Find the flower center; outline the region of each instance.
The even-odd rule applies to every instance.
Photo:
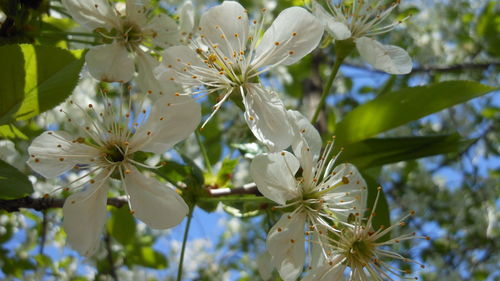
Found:
[[[371,241],[361,239],[357,239],[352,242],[352,243],[348,249],[346,255],[349,259],[349,260],[357,262],[361,264],[365,264],[371,260],[373,258],[374,254],[375,246]]]
[[[128,21],[124,21],[122,25],[122,29],[120,33],[120,37],[122,41],[126,44],[137,44],[143,41],[144,37],[141,28],[134,23]]]
[[[114,163],[123,162],[126,158],[125,152],[126,150],[123,145],[113,144],[109,144],[106,149],[104,158],[105,157],[107,161]]]

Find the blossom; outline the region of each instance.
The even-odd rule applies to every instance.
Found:
[[[391,265],[386,259],[395,259],[404,262],[418,264],[421,268],[425,268],[425,266],[414,260],[404,257],[398,253],[386,248],[404,241],[417,238],[424,238],[429,240],[429,237],[421,236],[416,236],[416,233],[405,234],[388,240],[381,239],[396,227],[406,225],[405,220],[410,216],[414,215],[415,211],[412,211],[392,225],[388,227],[382,226],[375,230],[373,224],[374,211],[372,211],[366,221],[360,214],[354,216],[353,223],[333,232],[329,232],[324,239],[328,241],[329,256],[325,258],[323,264],[310,271],[302,281],[321,281],[344,280],[344,273],[348,267],[350,271],[349,276],[349,280],[355,281],[376,280],[394,280],[393,276],[403,279],[413,279],[406,276],[410,271],[400,269]],[[379,187],[373,210],[375,211],[380,194],[381,188]]]
[[[201,37],[197,40],[193,40],[192,46],[176,46],[165,49],[162,64],[157,70],[159,77],[182,84],[184,88],[192,90],[191,95],[205,95],[213,93],[220,93],[212,114],[205,123],[220,109],[222,104],[231,97],[234,101],[242,103],[246,110],[245,118],[248,123],[259,125],[250,127],[253,132],[273,132],[277,135],[289,135],[287,125],[280,125],[280,120],[286,120],[286,113],[282,102],[275,93],[265,90],[259,82],[259,75],[278,65],[288,65],[293,64],[312,51],[318,45],[323,33],[324,28],[311,14],[301,7],[292,7],[282,11],[259,40],[263,21],[254,20],[250,21],[246,11],[239,3],[232,1],[225,1],[220,5],[210,8],[201,17],[198,29]],[[271,143],[275,150],[280,150],[290,145],[283,136],[282,143]]]
[[[366,184],[361,175],[352,164],[342,164],[334,167],[336,157],[330,160],[333,148],[333,143],[329,141],[324,152],[320,157],[321,141],[319,134],[307,120],[297,112],[290,111],[289,115],[299,140],[294,140],[292,146],[295,155],[286,151],[262,154],[255,157],[251,164],[250,171],[259,191],[266,197],[281,205],[279,208],[294,209],[283,214],[279,220],[269,232],[267,240],[267,248],[272,258],[272,262],[284,280],[295,280],[301,272],[305,261],[305,246],[306,236],[310,235],[311,247],[316,251],[323,251],[316,247],[323,245],[319,235],[332,228],[331,222],[346,223],[348,216],[365,205],[366,197]],[[295,177],[301,167],[303,172],[299,178]]]
[[[153,75],[152,70],[145,66],[150,65],[153,58],[143,50],[159,47],[164,48],[173,45],[186,43],[186,36],[181,36],[185,31],[180,30],[176,22],[171,18],[163,14],[153,16],[146,4],[142,1],[134,0],[127,0],[125,11],[120,11],[113,7],[105,0],[90,0],[86,1],[70,0],[63,0],[62,2],[73,19],[89,30],[99,33],[107,44],[100,45],[90,49],[86,56],[86,60],[89,71],[94,78],[107,82],[118,81],[123,83],[132,79],[135,71],[135,62],[139,66],[139,79],[146,79],[145,75]],[[181,9],[181,14],[189,15]],[[190,9],[190,5],[185,5],[186,9]],[[189,29],[189,24],[182,25]],[[152,67],[156,67],[157,63]]]
[[[387,18],[393,9],[398,6],[399,1],[395,1],[387,8],[382,7],[384,1],[376,0],[362,0],[358,1],[349,1],[350,4],[345,4],[346,1],[341,1],[337,4],[326,1],[329,8],[329,12],[324,9],[316,0],[312,2],[313,13],[325,24],[326,29],[332,36],[336,40],[346,40],[353,39],[357,49],[363,59],[377,69],[384,71],[390,74],[406,74],[411,72],[412,66],[411,58],[405,50],[399,47],[391,45],[384,45],[372,38],[374,36],[389,32],[403,21],[398,21],[384,25],[383,23]]]
[[[97,250],[106,215],[106,199],[111,179],[119,179],[128,199],[131,212],[139,219],[153,228],[160,229],[170,228],[181,222],[188,212],[188,207],[180,195],[154,178],[144,176],[136,167],[152,168],[134,159],[138,151],[157,153],[163,153],[192,133],[199,123],[201,116],[199,104],[187,97],[170,96],[166,95],[158,99],[150,111],[143,109],[137,112],[131,110],[131,101],[128,109],[123,107],[121,98],[115,105],[109,100],[105,103],[102,112],[92,103],[86,109],[71,101],[67,102],[76,109],[84,112],[84,124],[78,124],[84,135],[74,136],[64,131],[48,131],[35,138],[28,149],[30,156],[27,164],[38,173],[47,178],[53,178],[73,168],[84,173],[61,189],[84,189],[72,194],[66,199],[63,208],[64,219],[63,225],[68,236],[68,242],[76,250],[86,256],[90,256]],[[61,109],[66,114],[68,123],[77,123],[72,114]]]

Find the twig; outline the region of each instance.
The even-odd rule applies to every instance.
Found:
[[[7,200],[0,199],[0,210],[4,210],[8,212],[18,212],[21,208],[32,209],[39,211],[46,210],[52,208],[62,208],[64,204],[65,198],[53,198],[49,197],[39,198],[26,197],[17,199]],[[208,193],[210,197],[221,197],[235,195],[253,194],[258,196],[262,196],[254,183],[250,183],[241,187],[231,188],[208,189]],[[108,198],[107,204],[119,208],[127,204],[127,200],[125,196],[117,197]]]
[[[119,279],[117,275],[116,270],[114,263],[114,260],[112,254],[111,243],[110,236],[108,232],[106,232],[106,234],[104,238],[104,240],[107,252],[107,258],[109,265],[110,269],[109,270],[109,274],[113,279],[115,281],[119,281]]]

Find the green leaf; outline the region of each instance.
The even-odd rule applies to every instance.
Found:
[[[12,139],[17,138],[26,140],[29,138],[15,126],[12,124],[8,124],[6,125],[0,125],[0,138]]]
[[[422,86],[403,89],[398,91],[382,95],[367,103],[358,107],[346,115],[342,121],[338,124],[336,132],[338,143],[344,145],[363,140],[378,134],[416,120],[428,115],[464,102],[473,98],[484,95],[499,88],[496,88],[471,81],[448,81],[426,86]]]
[[[388,205],[387,200],[383,191],[381,189],[375,210],[375,215],[372,220],[372,225],[374,230],[378,230],[382,226],[388,228],[391,224],[390,213]],[[367,207],[371,210],[373,209],[375,201],[377,197],[378,191],[379,186],[376,180],[372,177],[364,173],[361,174],[367,183],[368,187]],[[390,232],[389,232],[378,240],[378,242],[390,240]],[[369,211],[365,213],[365,217],[369,217],[370,213]]]
[[[216,184],[220,187],[225,187],[228,185],[230,185],[230,181],[234,170],[238,164],[239,160],[237,159],[233,159],[225,158],[222,163],[221,167],[218,172],[217,175]]]
[[[22,173],[14,167],[1,160],[0,161],[0,199],[14,199],[24,197],[30,195],[33,191],[32,183],[29,180],[27,176]]]
[[[8,45],[0,47],[0,60],[3,66],[0,71],[0,90],[2,101],[0,108],[0,124],[5,124],[15,120],[26,120],[54,107],[63,101],[70,95],[78,80],[80,71],[84,62],[82,56],[83,50],[71,51],[49,46],[38,46],[26,44],[19,45]]]
[[[460,151],[476,140],[464,140],[456,133],[451,135],[415,137],[379,138],[369,139],[346,146],[338,160],[340,162],[348,162],[354,164],[360,169],[392,163],[447,153],[455,153]]]
[[[130,212],[129,207],[124,206],[120,208],[114,208],[111,212],[111,217],[108,221],[107,225],[108,231],[113,238],[117,241],[123,245],[127,245],[133,243],[135,239],[136,230],[136,226],[134,218]]]
[[[149,246],[135,246],[132,251],[128,253],[127,258],[127,264],[133,264],[155,269],[163,269],[167,267],[168,263],[166,257],[162,254],[154,250]]]

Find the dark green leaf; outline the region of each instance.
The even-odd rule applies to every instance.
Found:
[[[389,227],[391,224],[389,207],[383,190],[381,190],[379,194],[378,189],[379,186],[375,179],[368,175],[363,172],[363,177],[366,181],[368,186],[368,194],[367,207],[372,211],[378,193],[379,197],[375,209],[375,215],[372,220],[372,225],[374,230],[378,230],[381,226],[385,227]],[[381,237],[379,241],[386,241],[390,239],[390,232]],[[366,212],[365,215],[367,218],[370,214],[370,212]]]
[[[380,138],[369,139],[346,146],[344,150],[341,154],[338,161],[351,163],[355,165],[359,168],[365,168],[415,159],[423,157],[448,153],[455,153],[460,151],[475,140],[464,140],[457,133],[452,135],[417,137]]]
[[[111,217],[108,221],[107,225],[108,231],[113,238],[117,241],[123,245],[127,245],[132,243],[135,240],[136,226],[134,218],[130,212],[129,207],[124,206],[120,208],[114,208],[111,212]]]
[[[496,88],[471,81],[448,81],[427,86],[422,86],[404,89],[394,92],[382,95],[367,103],[358,107],[346,115],[342,121],[338,124],[336,132],[338,142],[343,145],[360,141],[386,131],[423,117],[441,110],[464,102],[471,99],[488,93],[496,89]]]
[[[14,167],[1,160],[0,161],[0,199],[14,199],[24,197],[33,193],[33,189],[32,184],[29,180],[27,176],[22,173]]]

